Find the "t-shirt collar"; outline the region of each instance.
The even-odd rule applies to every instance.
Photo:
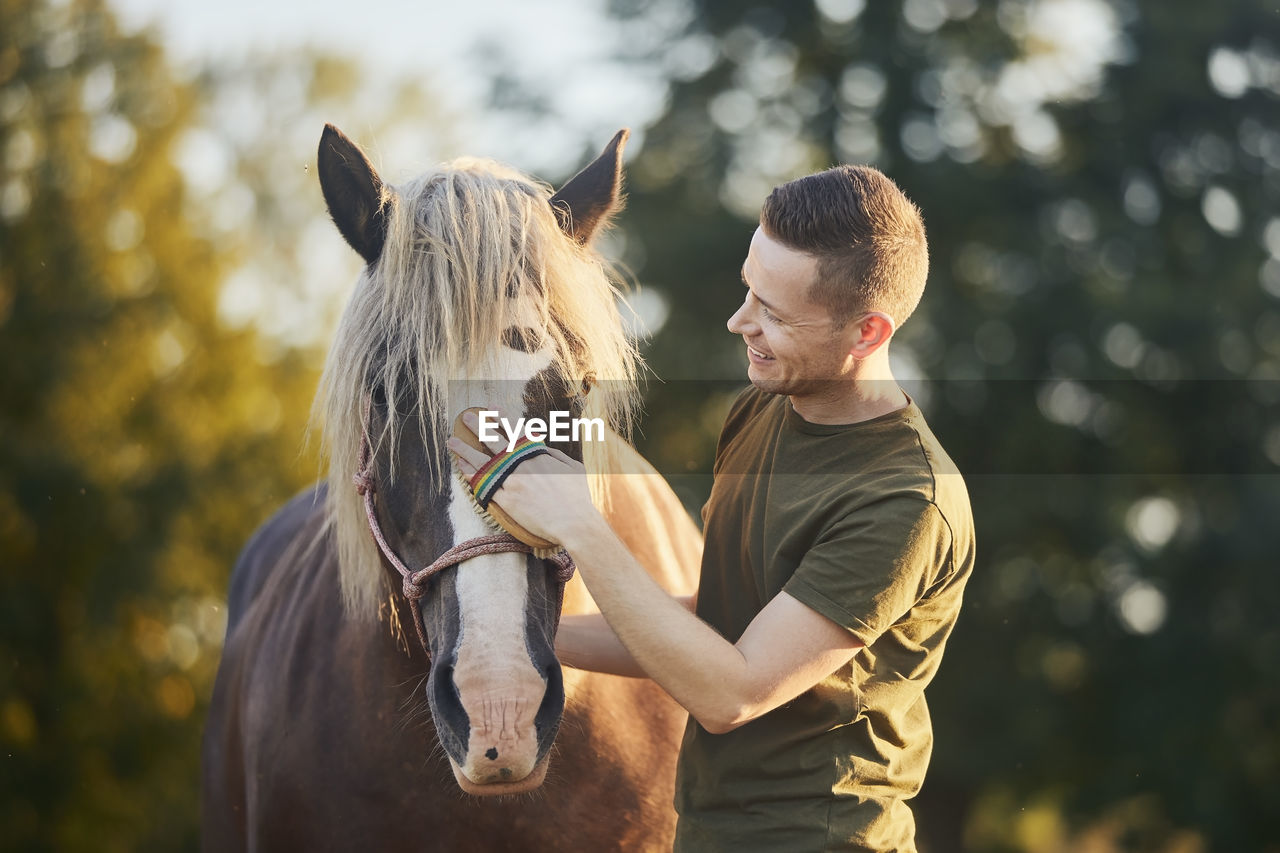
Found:
[[[789,397],[784,395],[780,397],[785,413],[785,424],[799,432],[811,435],[832,435],[902,422],[919,418],[921,414],[914,400],[904,391],[908,404],[904,407],[867,420],[844,424],[820,424],[807,421],[792,406]]]

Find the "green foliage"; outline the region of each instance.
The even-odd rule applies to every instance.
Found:
[[[175,82],[159,48],[148,36],[121,36],[101,0],[60,3],[6,0],[0,13],[0,149],[5,155],[0,191],[0,543],[0,739],[0,820],[5,844],[16,849],[116,850],[190,848],[196,839],[200,725],[222,639],[226,579],[236,553],[253,527],[315,473],[315,462],[299,452],[314,372],[298,354],[278,350],[267,363],[254,333],[224,329],[216,313],[219,284],[230,260],[191,205],[173,154],[201,103],[192,88]]]
[[[930,692],[937,738],[934,764],[917,808],[929,850],[1050,850],[1092,841],[1143,851],[1203,842],[1215,849],[1256,849],[1280,836],[1280,582],[1274,519],[1280,516],[1280,157],[1280,17],[1266,3],[1055,2],[753,3],[698,0],[685,31],[667,38],[655,58],[670,68],[697,54],[707,61],[670,91],[667,111],[651,129],[631,173],[627,246],[641,282],[669,299],[671,317],[647,349],[660,384],[651,393],[644,450],[668,473],[709,469],[715,432],[690,429],[691,412],[711,424],[723,403],[723,379],[744,376],[740,340],[716,332],[742,299],[737,273],[764,193],[780,181],[841,160],[877,163],[922,207],[930,234],[932,269],[924,304],[894,342],[900,373],[921,376],[908,384],[971,485],[981,556],[945,666]],[[669,3],[614,3],[622,26],[649,28]],[[706,478],[691,487],[690,505],[700,504]]]

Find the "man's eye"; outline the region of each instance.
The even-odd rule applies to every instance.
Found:
[[[761,310],[764,317],[772,322],[777,322],[777,319],[768,308],[762,306]]]

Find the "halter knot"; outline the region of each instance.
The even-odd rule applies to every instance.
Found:
[[[376,491],[376,480],[367,468],[359,471],[353,475],[352,480],[359,495],[363,496]]]
[[[419,572],[414,575],[403,577],[402,591],[406,599],[412,602],[416,602],[425,595],[427,577],[420,577],[424,572]]]

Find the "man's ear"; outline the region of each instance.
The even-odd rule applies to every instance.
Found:
[[[550,203],[566,233],[580,244],[585,245],[596,235],[623,206],[621,190],[622,178],[622,154],[630,131],[624,128],[617,133],[595,160],[567,182],[550,198]]]
[[[850,322],[853,340],[849,352],[853,357],[861,359],[871,355],[889,342],[895,330],[894,320],[884,312],[872,311]]]
[[[391,201],[390,193],[363,151],[332,124],[326,124],[318,148],[318,170],[322,191],[332,219],[348,243],[371,265],[381,254],[387,231],[387,215]]]

